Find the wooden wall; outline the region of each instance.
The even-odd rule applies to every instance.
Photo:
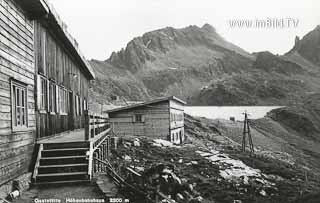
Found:
[[[37,121],[39,125],[38,133],[38,137],[45,137],[54,135],[66,131],[85,127],[84,126],[84,109],[81,107],[81,113],[77,115],[76,113],[75,96],[78,96],[82,99],[80,104],[83,108],[83,102],[84,100],[88,101],[88,96],[89,80],[80,67],[79,63],[74,58],[69,51],[64,45],[60,39],[56,38],[52,30],[45,20],[35,22],[35,32],[36,66],[36,72],[48,80],[55,81],[55,84],[64,88],[68,91],[67,114],[62,114],[58,113],[52,114],[42,111],[41,113],[37,110]],[[40,98],[37,95],[37,100]]]
[[[178,144],[184,141],[184,105],[174,100],[170,100],[170,141],[171,141]]]
[[[0,0],[0,185],[28,171],[33,151],[35,138],[35,108],[34,91],[35,87],[34,78],[34,48],[33,43],[34,29],[33,22],[27,19],[25,14],[15,3],[10,0]],[[28,127],[26,130],[18,132],[13,132],[11,122],[11,99],[10,84],[11,78],[27,84],[28,94]]]
[[[114,131],[119,136],[131,135],[142,136],[148,136],[152,137],[157,138],[167,139],[169,135],[169,105],[168,101],[158,103],[154,104],[147,105],[149,106],[144,106],[137,108],[111,113],[109,113],[110,121]],[[143,115],[143,122],[133,122],[133,117],[135,114],[139,114]]]
[[[184,105],[176,101],[172,100],[170,100],[170,129],[176,129],[174,128],[184,127]]]

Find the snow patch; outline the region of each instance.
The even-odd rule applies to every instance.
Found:
[[[177,146],[175,145],[171,142],[166,140],[160,139],[154,139],[156,140],[152,140],[154,141],[153,146],[164,147],[171,147],[180,148],[180,146]]]
[[[248,166],[240,160],[236,160],[229,157],[228,155],[215,150],[211,150],[211,153],[200,151],[196,151],[196,153],[210,161],[213,164],[219,165],[222,168],[224,168],[219,171],[220,176],[227,180],[234,181],[240,181],[244,184],[248,185],[250,179],[254,179],[254,181],[258,182],[266,186],[274,186],[275,184],[270,182],[262,178],[266,176],[258,169],[255,169]]]

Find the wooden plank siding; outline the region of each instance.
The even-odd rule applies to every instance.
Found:
[[[112,127],[117,136],[124,136],[128,135],[133,136],[149,136],[155,138],[159,138],[166,139],[169,135],[169,102],[167,101],[157,103],[124,110],[117,112],[113,112],[109,113],[110,121]],[[133,116],[137,114],[143,115],[143,122],[134,122]]]
[[[35,71],[34,50],[33,42],[34,32],[33,22],[28,19],[26,13],[11,0],[0,0],[0,185],[24,173],[28,172],[33,152],[35,141],[36,122],[35,111],[35,101],[34,97],[35,87],[34,75]],[[12,109],[11,80],[19,81],[27,85],[27,128],[20,131],[13,131],[12,126]]]
[[[39,126],[37,136],[40,138],[51,136],[67,131],[85,127],[84,126],[84,101],[88,102],[88,95],[89,81],[88,77],[81,67],[77,60],[73,56],[60,40],[61,39],[56,38],[49,26],[43,20],[35,22],[35,44],[36,72],[48,81],[53,81],[55,85],[65,89],[68,93],[68,99],[66,104],[67,108],[67,112],[63,114],[58,112],[54,113],[50,113],[48,109],[45,111],[37,111],[37,126]],[[80,109],[79,114],[76,108],[76,96],[80,98]]]
[[[173,100],[171,100],[169,101],[170,111],[170,136],[169,140],[174,143],[178,144],[182,143],[185,139],[184,132],[184,105],[181,105],[181,103],[177,101]]]

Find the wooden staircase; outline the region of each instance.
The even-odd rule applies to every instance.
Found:
[[[35,184],[47,184],[66,183],[85,182],[90,181],[89,170],[89,161],[87,155],[88,150],[89,152],[90,142],[69,142],[67,143],[53,143],[39,144],[39,148],[38,155],[35,166],[33,175],[33,179]]]

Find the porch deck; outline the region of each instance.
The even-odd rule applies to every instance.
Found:
[[[90,116],[87,111],[85,114],[85,128],[78,129],[73,131],[69,131],[56,135],[53,137],[42,138],[37,141],[39,148],[33,174],[33,179],[35,184],[51,184],[64,183],[62,184],[70,183],[87,182],[91,180],[94,173],[101,171],[102,165],[95,162],[94,156],[105,160],[110,151],[110,125],[107,118],[104,118],[100,116]]]
[[[45,138],[38,141],[36,142],[39,144],[57,143],[61,143],[76,142],[85,142],[85,129],[77,129],[77,130],[65,132],[58,135],[54,137]]]

